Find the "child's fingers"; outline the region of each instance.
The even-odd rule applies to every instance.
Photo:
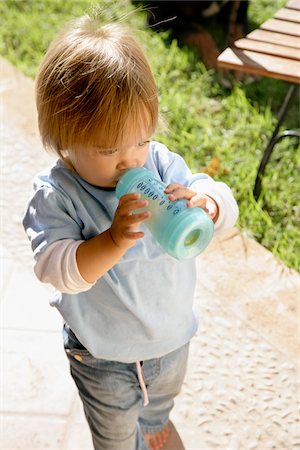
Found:
[[[165,192],[170,195],[168,195],[169,200],[174,201],[181,199],[183,199],[190,200],[196,193],[189,189],[182,186],[180,186],[169,192]]]
[[[136,210],[147,207],[148,206],[148,202],[147,200],[139,199],[134,199],[132,200],[124,201],[121,203],[119,203],[118,210],[121,217],[124,217],[132,214],[134,210]]]
[[[151,213],[149,211],[145,211],[145,212],[135,214],[131,214],[124,217],[124,221],[125,220],[127,225],[137,225],[141,222],[150,218],[151,217]]]
[[[124,236],[126,239],[135,240],[140,239],[144,237],[144,233],[141,231],[137,231],[125,230],[124,232]]]
[[[187,206],[191,208],[196,206],[206,209],[207,197],[203,196],[203,194],[194,194],[191,198],[187,203]]]
[[[129,201],[133,200],[137,200],[141,198],[141,195],[138,193],[130,193],[123,195],[119,200],[119,205],[121,205]]]
[[[173,183],[169,185],[168,185],[164,192],[167,194],[170,201],[174,201],[182,199],[188,200],[189,201],[194,198],[197,194],[196,192],[191,189],[186,187],[181,184],[177,183]],[[196,205],[194,206],[200,206],[198,205],[194,204]]]
[[[181,199],[187,199],[187,208],[201,207],[204,211],[208,213],[210,217],[215,221],[218,216],[218,207],[216,203],[213,199],[208,196],[204,194],[198,193],[178,183],[171,184],[165,189],[165,193],[169,194],[168,197],[170,201],[175,201]]]
[[[169,184],[166,188],[164,192],[167,194],[170,194],[175,192],[173,191],[177,191],[176,190],[184,188],[184,186],[182,184],[178,183],[173,183]]]
[[[216,220],[218,216],[218,212],[219,212],[218,206],[215,201],[211,198],[205,195],[201,194],[196,194],[192,199],[187,202],[187,207],[191,208],[196,207],[200,207],[206,212],[207,212],[212,220]]]
[[[126,194],[119,199],[118,209],[130,208],[130,205],[133,204],[133,208],[140,204],[141,203],[142,205],[144,201],[145,203],[145,200],[141,199],[141,195],[137,193],[128,193],[130,194]]]

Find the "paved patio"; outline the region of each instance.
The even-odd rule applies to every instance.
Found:
[[[191,343],[191,354],[187,377],[171,418],[181,436],[187,450],[300,450],[299,411],[299,306],[300,276],[276,260],[273,255],[250,238],[235,229],[220,239],[215,240],[198,260],[198,282],[196,296],[196,306],[200,321],[199,331]],[[63,351],[61,335],[61,320],[57,312],[48,305],[53,289],[36,281],[31,268],[32,257],[28,242],[20,223],[34,174],[52,161],[52,157],[46,154],[41,147],[36,126],[33,82],[22,75],[6,61],[1,59],[0,89],[1,93],[1,189],[2,224],[0,244],[2,277],[1,320],[2,374],[1,413],[1,449],[6,450],[92,450],[91,440],[76,391],[68,372],[68,365]]]

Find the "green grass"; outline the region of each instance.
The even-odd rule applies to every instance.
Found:
[[[300,217],[299,204],[300,182],[299,172],[300,164],[300,152],[294,139],[287,139],[278,144],[274,151],[263,181],[263,193],[258,203],[253,199],[252,191],[258,164],[276,121],[276,114],[288,88],[287,84],[278,80],[263,78],[249,84],[234,83],[232,91],[224,89],[219,83],[217,74],[212,71],[208,72],[191,49],[179,49],[175,41],[169,46],[165,38],[148,30],[137,33],[144,45],[156,77],[160,93],[160,103],[162,114],[168,124],[168,132],[156,136],[171,149],[183,155],[194,171],[205,169],[217,179],[225,181],[231,186],[240,208],[239,227],[269,249],[290,267],[300,270]],[[0,31],[0,52],[27,75],[33,77],[44,52],[54,35],[67,20],[82,14],[93,5],[100,5],[103,9],[104,20],[122,19],[140,30],[144,29],[144,12],[130,13],[134,10],[126,0],[115,2],[105,0],[94,2],[87,0],[31,0],[17,1],[0,2],[0,15],[5,18]],[[286,0],[251,0],[249,11],[250,28],[254,29],[285,4]],[[296,100],[286,120],[285,127],[298,128],[299,106]]]

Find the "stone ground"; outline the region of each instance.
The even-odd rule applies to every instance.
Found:
[[[299,306],[300,276],[275,259],[272,254],[253,240],[235,229],[218,240],[214,240],[207,250],[197,259],[198,275],[196,306],[200,320],[199,330],[191,344],[191,353],[186,380],[171,418],[183,440],[186,450],[300,450],[299,409]],[[34,99],[33,82],[22,75],[6,61],[2,59],[0,80],[1,100],[1,234],[0,238],[2,276],[1,321],[1,373],[3,382],[1,389],[1,450],[92,450],[91,439],[73,383],[68,373],[68,368],[61,341],[61,320],[57,312],[48,305],[53,290],[36,280],[31,269],[32,257],[28,242],[21,226],[21,219],[30,190],[33,175],[53,159],[43,151],[38,137]],[[176,446],[168,450],[179,450]]]

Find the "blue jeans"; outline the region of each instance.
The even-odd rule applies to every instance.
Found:
[[[65,341],[65,348],[70,364],[71,374],[77,386],[83,404],[84,410],[92,435],[95,450],[149,450],[143,438],[143,433],[156,433],[160,431],[167,425],[170,412],[174,404],[174,398],[180,391],[185,375],[189,344],[160,358],[148,360],[142,362],[143,377],[146,384],[149,397],[149,404],[143,408],[143,398],[137,375],[135,362],[131,363],[124,363],[99,359],[94,358],[76,339]]]

